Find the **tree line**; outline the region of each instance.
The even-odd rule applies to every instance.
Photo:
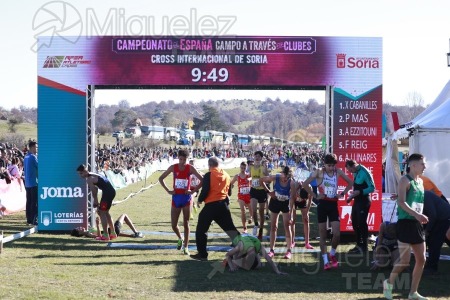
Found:
[[[101,105],[96,108],[96,131],[101,134],[109,134],[116,130],[122,130],[135,124],[136,119],[140,119],[143,125],[158,125],[166,127],[178,127],[183,123],[191,124],[193,130],[213,130],[245,134],[274,136],[279,138],[312,142],[322,136],[325,131],[325,105],[321,104],[315,99],[310,99],[306,102],[293,102],[286,100],[266,98],[265,101],[250,99],[213,100],[203,101],[196,103],[184,101],[180,103],[170,100],[158,102],[149,102],[132,108],[127,100],[122,100],[116,105]],[[15,126],[23,122],[36,124],[38,109],[21,106],[8,111],[0,106],[0,118],[7,120],[10,132],[14,132]],[[383,112],[398,111],[400,124],[408,122],[424,110],[423,100],[418,101],[416,96],[412,95],[404,106],[395,106],[388,103],[383,103]]]

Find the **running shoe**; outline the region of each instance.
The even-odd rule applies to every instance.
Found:
[[[291,248],[294,248],[295,246],[295,242],[292,242],[291,244]]]
[[[306,245],[305,243],[305,247],[306,249],[310,249],[310,250],[315,248],[308,243]]]
[[[331,266],[334,268],[338,268],[338,262],[336,256],[330,254],[329,257],[331,262]]]
[[[208,261],[208,257],[204,257],[202,256],[198,253],[194,255],[190,255],[191,258],[195,260],[202,261]]]
[[[140,232],[136,232],[134,235],[135,238],[143,238],[144,237],[142,233]]]
[[[408,295],[408,299],[417,300],[426,300],[430,299],[421,295],[417,292],[416,292],[412,294],[410,294]]]
[[[265,214],[265,220],[269,220],[270,219],[270,215],[268,214],[269,213]]]
[[[184,247],[182,251],[182,253],[186,255],[190,255],[190,253],[188,247]]]
[[[177,243],[177,250],[181,250],[183,244],[183,240],[181,239],[179,239]]]
[[[324,270],[326,271],[331,269],[332,267],[330,262],[329,262],[325,264],[324,265]]]
[[[284,258],[287,259],[291,259],[292,257],[292,255],[291,250],[288,250],[285,255]]]
[[[275,254],[273,249],[271,249],[268,254],[269,257],[273,258]]]
[[[95,240],[105,242],[109,242],[110,240],[110,238],[108,237],[106,237],[102,235],[101,236],[97,236],[95,239]]]
[[[248,233],[247,228],[244,228],[242,232],[243,234],[247,234]]]
[[[253,228],[252,234],[255,236],[257,236],[258,232],[258,228],[259,230],[258,226],[255,225]]]
[[[118,236],[116,234],[113,234],[109,235],[110,240],[116,239]]]
[[[385,298],[390,300],[393,299],[392,293],[393,285],[388,282],[388,279],[387,279],[383,281],[383,294]]]

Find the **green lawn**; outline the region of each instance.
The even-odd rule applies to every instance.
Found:
[[[160,250],[114,249],[88,238],[77,238],[64,234],[46,234],[36,233],[4,245],[0,260],[0,276],[1,280],[0,299],[189,299],[374,299],[380,299],[382,295],[381,281],[388,275],[390,270],[375,272],[369,270],[371,255],[363,257],[350,257],[344,253],[353,245],[347,244],[339,247],[340,269],[324,272],[316,254],[295,254],[290,261],[284,260],[281,254],[274,259],[288,276],[278,276],[267,266],[259,270],[249,272],[241,270],[234,274],[220,267],[225,252],[210,252],[210,260],[206,262],[195,261],[175,250]],[[150,232],[171,232],[170,219],[170,197],[157,185],[120,204],[113,206],[111,210],[113,218],[124,212],[130,216],[139,230],[147,233],[144,239],[118,238],[116,242],[159,246],[173,246],[177,243],[175,235],[157,235]],[[436,298],[449,298],[448,277],[423,278],[419,290],[422,294]],[[0,219],[0,227],[6,236],[26,229],[24,212]],[[119,191],[116,199],[120,200],[143,187],[143,183],[138,183]],[[236,225],[240,228],[239,211],[234,195],[231,204],[232,214]],[[208,245],[230,245],[228,238],[212,238],[208,239]],[[312,214],[312,238],[318,235],[314,208]],[[448,276],[450,265],[449,261],[442,261],[440,267],[442,273]],[[396,299],[406,298],[407,289],[395,289]],[[216,224],[211,227],[211,232],[222,233]],[[155,174],[146,182],[156,182],[159,174]],[[197,220],[193,219],[191,228],[194,232]],[[311,243],[318,248],[318,240],[314,238]],[[298,235],[302,235],[302,227],[298,224]],[[276,246],[281,249],[284,245],[280,240]],[[191,246],[195,246],[195,238],[190,238]],[[450,254],[446,245],[443,254]],[[409,283],[409,277],[405,277],[405,284]],[[269,234],[266,225],[265,234]]]
[[[28,139],[37,139],[37,128],[36,124],[24,123],[20,123],[22,124],[18,124],[15,126],[16,132],[16,134],[19,134],[23,136],[25,141],[28,141]],[[0,139],[8,135],[14,134],[9,131],[8,122],[4,120],[0,120]]]

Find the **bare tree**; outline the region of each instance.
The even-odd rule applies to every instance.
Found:
[[[120,100],[118,105],[120,109],[130,109],[130,102],[129,104],[128,100],[123,99],[125,100]]]
[[[404,102],[404,103],[407,108],[406,112],[408,120],[412,120],[424,110],[424,100],[421,94],[415,91],[413,91],[408,94]]]

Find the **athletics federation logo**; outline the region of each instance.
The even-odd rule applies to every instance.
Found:
[[[44,63],[43,68],[60,68],[64,60],[65,56],[48,56]]]
[[[46,60],[44,61],[43,68],[69,68],[76,67],[79,65],[90,64],[91,62],[92,61],[83,59],[83,56],[47,56]]]

